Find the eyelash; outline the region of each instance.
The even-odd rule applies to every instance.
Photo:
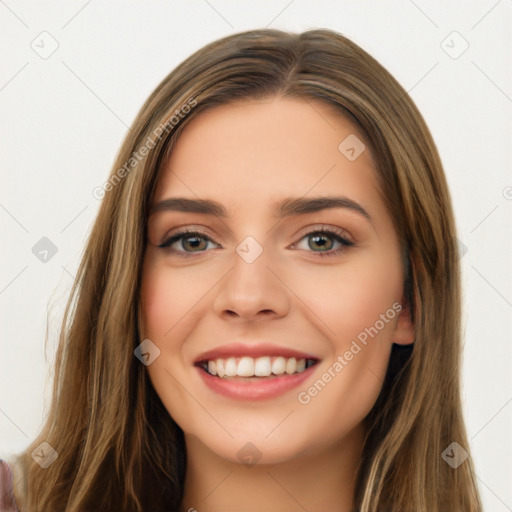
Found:
[[[335,256],[346,250],[347,247],[351,247],[355,245],[355,243],[345,238],[340,230],[333,228],[323,228],[321,229],[313,230],[303,236],[299,241],[299,242],[308,237],[317,234],[325,235],[326,234],[334,238],[337,242],[341,243],[341,247],[335,250],[323,251],[307,251],[312,252],[320,257],[331,256]],[[169,247],[176,242],[182,240],[187,236],[195,235],[208,241],[215,243],[212,239],[205,234],[196,230],[183,230],[173,235],[162,242],[158,247],[164,249],[166,249],[176,254],[180,257],[188,258],[194,256],[194,252],[178,251]],[[207,252],[206,251],[197,251],[197,253]]]

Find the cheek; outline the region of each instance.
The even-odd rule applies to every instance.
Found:
[[[315,323],[325,325],[322,329],[328,338],[334,341],[333,347],[338,351],[347,349],[347,345],[361,333],[377,324],[380,339],[386,340],[391,336],[396,319],[396,314],[392,307],[394,303],[401,299],[402,277],[400,262],[390,258],[386,261],[380,253],[377,257],[367,254],[359,258],[355,258],[338,267],[319,268],[314,272],[303,272],[296,281],[296,288],[302,297],[307,297],[307,304],[317,319]]]
[[[141,306],[143,318],[144,332],[144,336],[152,339],[159,340],[164,338],[166,333],[173,327],[177,320],[177,311],[180,301],[174,291],[177,283],[170,282],[164,277],[159,276],[159,272],[145,272],[141,289]]]
[[[178,271],[174,268],[160,264],[149,256],[144,263],[141,290],[141,311],[143,318],[144,334],[147,338],[164,341],[170,339],[177,330],[186,331],[188,324],[194,321],[195,316],[194,311],[199,309],[198,306],[204,293],[204,277],[200,276],[193,268]]]
[[[178,383],[187,381],[188,361],[183,351],[183,346],[189,334],[197,323],[201,315],[198,304],[205,291],[199,287],[192,270],[178,272],[173,268],[159,262],[157,257],[149,255],[144,262],[140,294],[141,306],[141,339],[149,338],[159,349],[161,354],[146,369],[155,390],[169,413],[179,424],[187,418],[183,404],[187,403],[187,393]]]
[[[309,401],[306,408],[311,413],[311,417],[323,417],[325,422],[334,426],[333,432],[345,425],[356,424],[362,420],[374,405],[382,386],[389,360],[394,329],[399,315],[392,305],[400,301],[402,288],[402,275],[400,261],[391,257],[387,258],[369,256],[355,260],[334,274],[322,276],[321,283],[330,290],[330,301],[316,293],[316,307],[321,318],[332,329],[327,334],[331,340],[332,354],[323,364],[322,371],[310,390],[305,390],[302,403]]]

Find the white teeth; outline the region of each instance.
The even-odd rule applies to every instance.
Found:
[[[277,357],[274,361],[272,365],[272,372],[276,375],[280,375],[284,373],[286,368],[286,359],[283,357]]]
[[[237,374],[237,367],[236,362],[234,357],[227,359],[227,360],[225,364],[225,372],[226,376],[231,377],[236,376]]]
[[[270,376],[272,372],[271,361],[270,357],[260,357],[255,360],[254,367],[254,375],[261,377]],[[246,359],[251,359],[250,357]]]
[[[297,365],[296,363],[296,359],[294,358],[289,358],[286,364],[286,373],[289,374],[295,373]]]
[[[220,377],[233,377],[237,376],[244,377],[267,377],[271,375],[278,375],[300,373],[314,364],[314,360],[307,360],[303,358],[297,360],[295,357],[289,358],[285,358],[281,356],[275,357],[265,356],[254,358],[245,356],[238,358],[232,357],[225,359],[220,358],[215,360],[210,360],[203,365],[211,375],[216,375]]]
[[[218,376],[221,377],[225,377],[224,362],[222,359],[217,359],[216,362],[216,371]]]
[[[255,362],[252,358],[248,357],[242,357],[239,362],[236,373],[237,375],[245,377],[249,377],[254,376],[255,372]]]

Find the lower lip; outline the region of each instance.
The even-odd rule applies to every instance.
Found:
[[[233,399],[254,401],[269,399],[280,395],[298,386],[306,380],[314,371],[318,363],[306,369],[302,372],[289,375],[278,376],[271,378],[257,377],[258,380],[247,380],[231,378],[222,378],[213,376],[200,367],[196,367],[206,385],[215,392],[222,395]]]

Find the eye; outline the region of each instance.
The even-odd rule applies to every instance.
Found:
[[[350,247],[356,244],[347,238],[343,230],[334,228],[323,228],[307,233],[301,240],[309,239],[309,243],[307,243],[307,247],[311,249],[321,257],[338,255],[346,250],[347,247]],[[297,244],[292,244],[294,248],[305,249]],[[337,249],[332,250],[335,243],[339,244]],[[328,242],[330,238],[332,242]]]
[[[321,257],[326,256],[338,255],[346,250],[347,247],[355,246],[355,243],[348,239],[344,231],[338,228],[323,228],[309,232],[300,240],[298,244],[292,244],[292,248],[296,248],[306,250],[311,249],[316,254]],[[195,253],[201,253],[210,248],[221,247],[212,240],[205,234],[195,230],[183,230],[172,235],[162,242],[158,247],[183,257],[187,257],[191,256]],[[306,249],[298,245],[305,239],[310,239]],[[338,244],[338,248],[333,249],[334,244]],[[208,247],[209,242],[213,247]]]
[[[204,252],[207,248],[209,242],[217,246],[209,237],[199,231],[189,230],[185,230],[175,234],[163,241],[158,247],[161,248],[166,249],[181,256],[186,257],[191,253]],[[181,246],[181,249],[174,248],[173,245]],[[192,249],[189,252],[188,248]]]

